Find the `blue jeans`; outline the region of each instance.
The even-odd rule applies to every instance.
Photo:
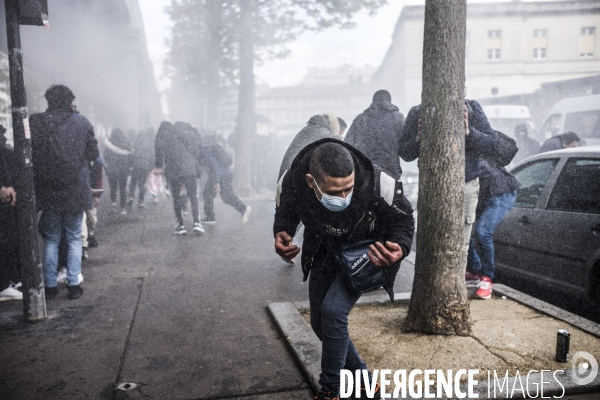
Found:
[[[348,327],[348,315],[361,294],[355,291],[349,292],[346,288],[337,274],[336,265],[328,258],[321,268],[311,268],[309,284],[310,318],[311,327],[322,343],[321,372],[319,382],[321,388],[334,394],[339,394],[340,376],[340,369],[357,370],[367,370],[367,366],[360,357],[354,345],[349,336]]]
[[[44,240],[44,258],[43,267],[45,287],[57,287],[58,250],[62,231],[65,231],[66,239],[68,244],[67,267],[67,281],[69,286],[74,286],[79,284],[78,276],[81,272],[82,244],[81,237],[81,228],[83,212],[73,213],[61,213],[44,210],[42,214],[41,225],[41,229]]]
[[[475,238],[479,247],[481,256],[476,252],[474,238],[470,239],[468,255],[468,265],[467,270],[472,273],[479,274],[493,279],[495,270],[493,236],[495,230],[505,215],[515,204],[516,196],[516,192],[514,192],[486,200],[483,211],[476,223],[475,232]]]

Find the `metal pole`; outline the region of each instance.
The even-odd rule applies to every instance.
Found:
[[[17,0],[5,0],[7,35],[9,61],[13,132],[15,147],[15,153],[18,163],[18,178],[15,185],[17,196],[17,218],[19,241],[19,258],[24,291],[23,298],[23,306],[25,320],[30,322],[46,320],[47,314],[44,291],[42,266],[39,253],[36,204],[35,199],[31,156],[32,152],[27,105],[23,74],[22,53],[18,17]]]

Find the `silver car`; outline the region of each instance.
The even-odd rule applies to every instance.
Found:
[[[522,185],[517,194],[515,207],[507,213],[494,234],[496,272],[499,276],[530,282],[576,299],[592,299],[597,302],[600,297],[600,146],[588,146],[544,153],[525,159],[511,169]]]

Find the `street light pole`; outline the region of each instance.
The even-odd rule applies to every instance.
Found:
[[[47,314],[44,291],[42,266],[39,252],[36,205],[33,179],[31,138],[29,124],[29,119],[23,73],[22,53],[18,15],[17,0],[5,0],[8,51],[10,75],[10,86],[12,109],[12,118],[15,153],[18,165],[15,187],[17,195],[17,220],[19,240],[19,257],[21,268],[21,277],[24,291],[23,298],[23,306],[25,320],[30,322],[46,320]]]

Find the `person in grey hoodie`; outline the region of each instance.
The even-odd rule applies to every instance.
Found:
[[[344,140],[367,156],[372,162],[378,165],[398,181],[402,173],[400,162],[400,142],[405,118],[399,111],[398,107],[391,103],[391,94],[385,90],[379,90],[374,93],[371,105],[362,113],[355,118]]]
[[[324,138],[335,137],[339,138],[340,132],[339,120],[332,113],[323,113],[325,114],[315,115],[308,121],[306,126],[295,136],[284,155],[278,176],[278,182],[285,172],[290,168],[293,161],[300,151],[310,144],[316,141]]]

